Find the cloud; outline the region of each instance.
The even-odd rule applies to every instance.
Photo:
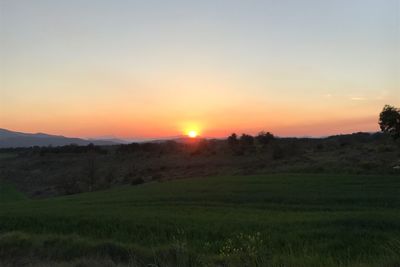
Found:
[[[361,101],[368,100],[366,98],[362,97],[351,97],[351,100],[356,101]]]

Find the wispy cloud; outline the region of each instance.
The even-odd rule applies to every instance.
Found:
[[[368,100],[366,98],[362,97],[351,97],[350,99],[354,101],[361,101]]]

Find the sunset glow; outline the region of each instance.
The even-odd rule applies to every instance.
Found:
[[[400,104],[400,56],[399,1],[253,1],[188,1],[116,1],[85,1],[88,8],[83,8],[79,1],[18,1],[4,0],[2,4],[0,35],[0,127],[22,132],[40,132],[80,137],[154,138],[187,135],[190,130],[202,136],[223,137],[233,132],[255,134],[263,129],[280,136],[320,136],[357,131],[379,131],[376,116],[384,104]]]
[[[191,138],[195,138],[199,135],[198,134],[196,131],[192,130],[191,129],[188,133],[188,136]]]
[[[400,266],[400,38],[400,0],[167,0],[0,0],[0,220],[0,267],[31,262],[36,266],[131,266],[295,266],[345,266],[349,267]],[[18,241],[22,237],[30,243]]]

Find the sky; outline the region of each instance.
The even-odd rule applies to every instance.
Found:
[[[160,1],[92,0],[0,0],[0,127],[23,132],[42,132],[81,137],[159,137],[176,136],[191,130],[198,131],[201,136],[223,137],[233,132],[254,134],[262,130],[270,131],[279,136],[321,136],[362,131],[378,131],[378,115],[385,104],[400,106],[400,0],[339,0],[331,1],[309,0],[245,0]]]

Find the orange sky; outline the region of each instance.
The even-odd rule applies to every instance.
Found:
[[[85,6],[79,1],[36,2],[24,0],[3,0],[0,19],[0,127],[23,132],[43,132],[68,136],[87,137],[113,136],[127,138],[176,136],[193,129],[203,136],[223,137],[233,132],[254,134],[262,130],[270,131],[279,136],[319,136],[360,131],[378,131],[378,115],[385,104],[400,105],[400,36],[399,0],[369,1],[281,1],[201,1],[195,2],[167,1],[85,1]]]
[[[319,105],[300,108],[296,105],[290,106],[272,102],[265,105],[256,102],[234,103],[225,107],[211,109],[200,112],[195,107],[191,108],[188,103],[182,106],[169,104],[165,106],[155,104],[149,101],[145,107],[140,107],[141,112],[137,113],[137,108],[130,108],[129,104],[121,104],[121,102],[113,102],[105,105],[94,104],[83,109],[71,107],[66,113],[65,109],[58,110],[55,105],[50,113],[35,109],[34,103],[31,111],[26,105],[17,111],[33,116],[23,116],[16,114],[8,117],[19,119],[7,120],[8,113],[1,113],[7,118],[2,118],[4,128],[28,132],[42,132],[72,136],[88,137],[111,136],[128,138],[133,137],[157,137],[174,136],[186,133],[190,130],[196,130],[203,136],[223,137],[233,132],[240,133],[244,132],[254,134],[262,130],[266,130],[282,136],[322,136],[331,134],[346,133],[361,131],[378,131],[377,120],[381,105],[369,107],[368,101],[363,105],[349,100],[346,108],[342,113],[332,112],[334,104],[324,101]],[[365,110],[370,111],[366,117]],[[345,113],[350,112],[352,117]]]

